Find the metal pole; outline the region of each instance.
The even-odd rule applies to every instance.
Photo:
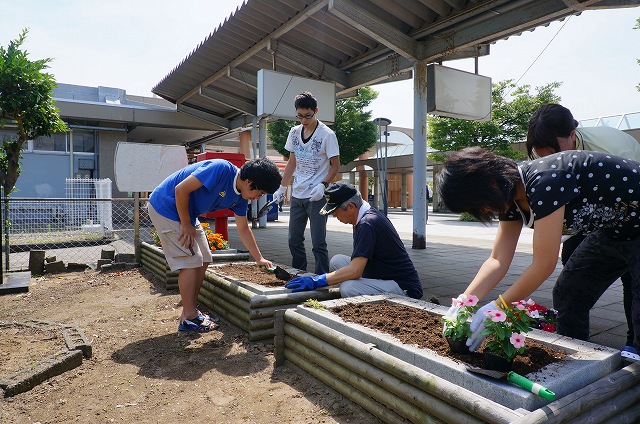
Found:
[[[267,130],[267,122],[266,118],[262,118],[259,122],[259,158],[266,158]],[[267,216],[259,217],[259,228],[267,228]],[[256,211],[260,210],[266,203],[266,196],[262,196],[258,201]]]
[[[414,210],[413,219],[413,249],[426,249],[426,153],[427,137],[426,133],[427,127],[427,90],[426,86],[427,78],[427,64],[423,62],[415,62],[414,67],[414,126],[413,130],[414,148],[414,183],[413,206]]]
[[[384,133],[385,137],[385,148],[384,169],[384,213],[386,217],[388,213],[388,127],[386,124]]]
[[[380,188],[381,196],[382,194],[383,211],[386,217],[388,210],[388,178],[387,174],[388,160],[388,127],[392,122],[388,119],[383,117],[374,119],[374,123],[379,126],[379,134],[377,147],[376,162],[378,169]],[[384,159],[380,157],[382,153],[382,128],[384,125],[385,144]]]

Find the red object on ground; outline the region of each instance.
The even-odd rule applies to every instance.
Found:
[[[228,217],[233,215],[233,212],[229,209],[226,209],[208,213],[201,215],[203,217],[213,219],[215,220],[214,225],[214,232],[222,235],[225,240],[228,240]],[[239,168],[244,164],[246,160],[244,154],[239,153],[209,152],[205,152],[196,155],[196,161],[198,162],[211,159],[223,159],[228,161]]]

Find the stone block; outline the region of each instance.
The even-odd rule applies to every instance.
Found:
[[[34,275],[43,275],[44,271],[45,256],[46,254],[45,250],[30,250],[29,255],[29,271]]]
[[[99,259],[97,262],[97,268],[100,269],[101,269],[103,265],[111,264],[113,262],[112,259]]]
[[[66,271],[66,267],[63,261],[56,261],[52,262],[49,262],[45,264],[45,271],[48,273],[53,273],[64,272]]]
[[[69,262],[67,265],[67,271],[83,271],[89,267],[88,265],[83,263],[79,263]]]
[[[135,262],[135,254],[131,253],[119,253],[115,255],[114,262],[119,262],[130,263]]]
[[[113,249],[102,249],[101,252],[101,259],[105,259],[114,260],[115,256],[115,250]]]

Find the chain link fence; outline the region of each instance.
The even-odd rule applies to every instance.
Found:
[[[56,260],[66,263],[86,264],[94,268],[101,255],[101,251],[106,248],[114,250],[116,254],[121,253],[135,254],[135,203],[138,199],[130,198],[48,198],[12,198],[5,199],[2,205],[2,214],[5,218],[2,237],[2,268],[6,271],[29,270],[29,250],[44,250],[46,257],[56,256]],[[150,232],[152,225],[147,212],[147,199],[139,199],[139,241],[151,242]]]

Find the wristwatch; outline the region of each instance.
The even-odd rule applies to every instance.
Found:
[[[322,181],[323,186],[324,184],[325,189],[328,188],[329,185],[330,184],[324,181]]]

